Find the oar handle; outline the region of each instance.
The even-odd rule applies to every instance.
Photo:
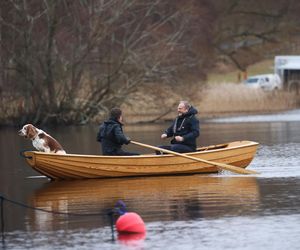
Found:
[[[204,159],[191,156],[184,154],[183,154],[169,150],[162,148],[156,147],[151,145],[145,144],[139,142],[133,141],[131,141],[131,143],[144,147],[159,151],[164,152],[170,154],[176,155],[182,157],[196,161],[205,163],[219,167],[219,168],[234,172],[242,174],[258,174],[256,171],[250,170],[222,163],[210,161]]]

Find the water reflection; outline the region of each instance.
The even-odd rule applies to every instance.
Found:
[[[119,234],[117,239],[119,240],[117,241],[123,245],[130,247],[132,250],[132,248],[137,249],[143,249],[143,244],[146,237],[146,234],[144,233],[141,233],[137,234]]]
[[[15,128],[1,128],[0,133],[0,193],[16,201],[46,209],[70,213],[82,213],[86,216],[63,216],[30,210],[5,202],[4,207],[5,226],[4,230],[6,242],[2,247],[8,249],[123,249],[127,247],[111,241],[111,231],[109,219],[105,216],[88,216],[92,213],[103,214],[114,205],[118,199],[124,200],[130,210],[139,213],[146,222],[147,234],[141,245],[147,249],[221,249],[298,249],[300,244],[299,238],[300,176],[300,132],[299,127],[300,113],[288,113],[276,120],[270,117],[253,122],[231,123],[201,123],[201,134],[197,143],[203,146],[238,140],[247,140],[258,141],[261,145],[250,167],[262,174],[255,177],[238,177],[227,172],[221,175],[209,176],[185,176],[78,181],[49,183],[47,179],[30,179],[26,177],[38,174],[28,167],[23,158],[19,157],[19,150],[32,148],[31,142],[19,137]],[[98,126],[84,126],[80,127],[63,127],[44,129],[57,138],[69,152],[84,154],[99,154],[100,149],[95,137]],[[133,126],[125,126],[126,133],[133,139],[149,144],[156,145],[161,144],[159,136],[167,124],[163,124],[150,126],[143,125]],[[149,152],[149,150],[128,145],[126,150]],[[120,242],[127,243],[120,238]]]
[[[244,215],[252,212],[254,207],[259,205],[259,189],[257,185],[256,178],[252,177],[243,178],[239,177],[233,178],[192,175],[193,176],[178,176],[117,179],[100,179],[54,182],[48,183],[34,193],[30,199],[32,206],[48,210],[67,213],[86,214],[86,215],[100,213],[104,214],[119,200],[123,200],[126,204],[129,211],[138,212],[145,222],[153,221],[176,220],[186,220],[198,218],[204,218],[223,216]],[[106,217],[79,218],[77,217],[70,220],[65,220],[59,215],[37,211],[31,211],[29,221],[32,230],[53,230],[59,227],[77,227],[83,223],[89,227],[96,227],[108,225],[108,221]],[[60,219],[60,223],[56,222]]]

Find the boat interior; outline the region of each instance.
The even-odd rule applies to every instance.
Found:
[[[227,142],[226,144],[222,144],[214,145],[203,147],[197,148],[197,150],[198,152],[203,151],[207,151],[211,150],[220,149],[228,147],[229,144]]]

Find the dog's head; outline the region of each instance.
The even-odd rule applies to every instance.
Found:
[[[27,124],[25,125],[24,125],[22,129],[18,132],[19,135],[29,139],[31,139],[35,138],[38,133],[38,131],[36,127],[35,127],[31,124]]]

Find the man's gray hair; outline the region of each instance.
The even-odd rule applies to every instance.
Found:
[[[187,110],[190,109],[191,105],[191,103],[190,105],[188,101],[180,101],[179,103],[184,105]]]

